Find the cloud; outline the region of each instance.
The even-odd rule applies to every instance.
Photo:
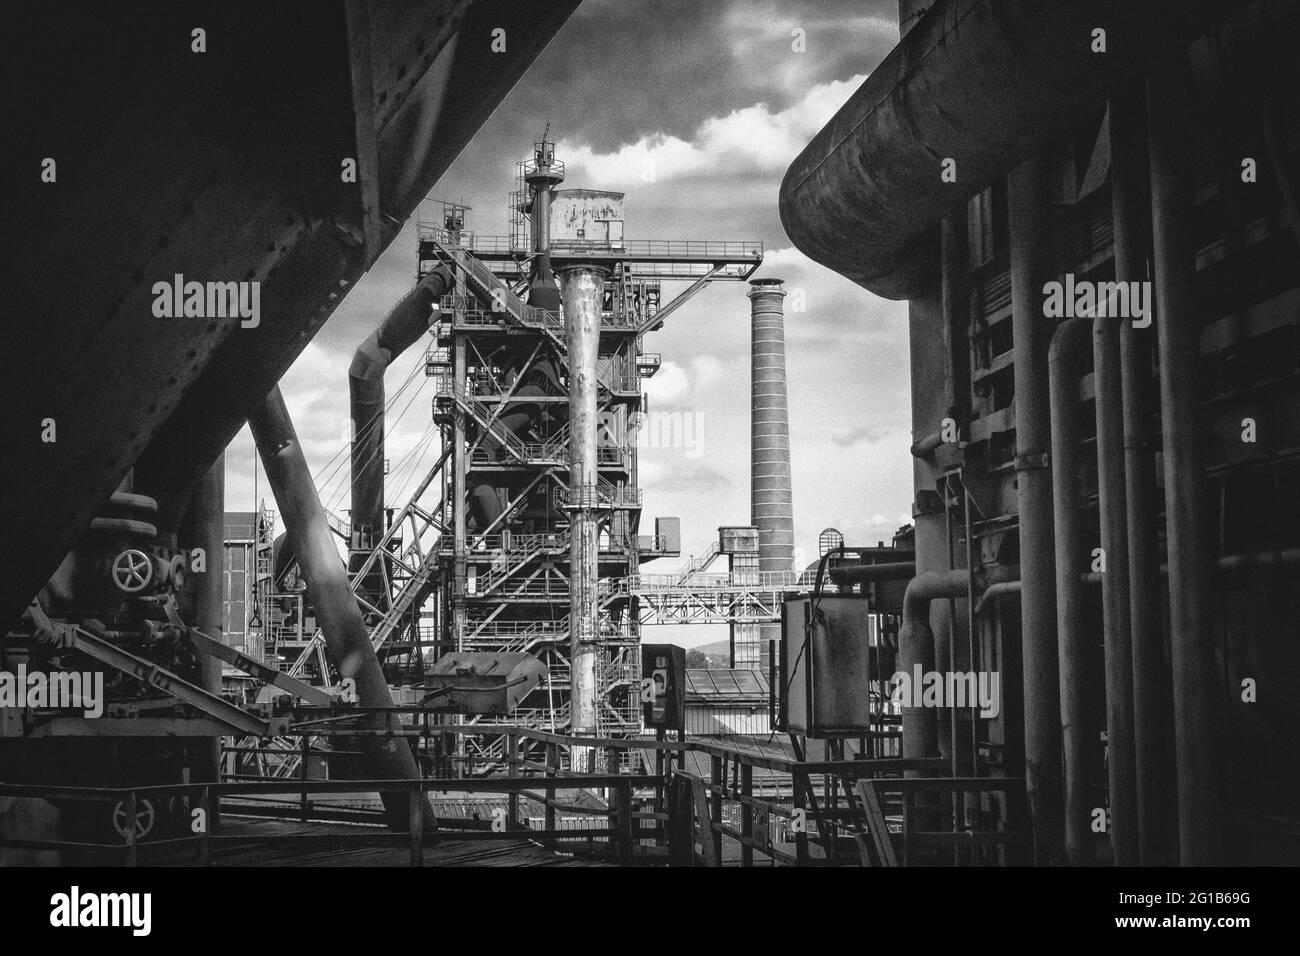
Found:
[[[757,173],[783,173],[793,159],[867,77],[860,73],[849,78],[816,85],[789,107],[774,112],[765,101],[733,110],[724,116],[711,116],[702,121],[689,141],[663,132],[651,132],[610,152],[601,152],[587,144],[560,139],[556,153],[565,157],[566,166],[595,188],[609,188],[701,176],[712,178]]]
[[[864,424],[845,432],[837,433],[832,436],[832,442],[841,447],[848,447],[860,442],[873,443],[880,440],[887,434],[887,430],[871,424]]]
[[[734,484],[725,474],[711,467],[701,465],[695,466],[683,466],[676,460],[671,465],[649,458],[643,452],[638,463],[639,475],[643,489],[653,489],[661,491],[719,494],[732,490]]]
[[[652,409],[669,409],[689,406],[688,398],[702,399],[721,377],[723,367],[721,362],[712,355],[703,354],[692,357],[686,365],[672,360],[663,360],[660,368],[651,379],[645,382],[644,389]]]

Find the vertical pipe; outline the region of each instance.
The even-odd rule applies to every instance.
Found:
[[[394,306],[376,330],[359,345],[354,354],[348,374],[352,431],[351,464],[351,547],[353,551],[369,552],[385,532],[384,512],[385,398],[384,373],[395,358],[417,341],[427,331],[433,307],[439,298],[449,290],[453,278],[445,266],[439,266],[425,276]]]
[[[1161,615],[1162,592],[1157,535],[1158,502],[1155,475],[1155,436],[1153,432],[1151,343],[1155,328],[1136,328],[1128,321],[1119,331],[1121,373],[1123,381],[1123,416],[1134,709],[1135,762],[1138,769],[1137,794],[1139,861],[1142,865],[1166,865],[1172,861],[1174,805],[1170,686]],[[1140,80],[1110,103],[1111,183],[1116,281],[1128,283],[1148,281],[1147,262],[1150,244],[1150,207],[1144,88]]]
[[[253,412],[249,424],[284,523],[286,533],[307,584],[307,593],[322,629],[329,654],[342,679],[354,679],[358,702],[363,707],[393,707],[393,702],[343,564],[338,553],[289,414],[277,386]],[[410,745],[401,737],[368,737],[357,740],[355,745],[365,753],[370,772],[377,779],[413,780],[420,776]],[[407,793],[399,790],[382,794],[391,829],[405,830],[408,824]],[[361,729],[396,733],[402,729],[396,714],[374,713],[358,720]],[[431,819],[431,809],[425,806],[426,821]]]
[[[1093,751],[1098,738],[1088,705],[1093,690],[1089,664],[1091,641],[1085,625],[1085,574],[1089,570],[1083,533],[1080,480],[1083,458],[1079,448],[1081,419],[1079,389],[1091,320],[1073,319],[1060,323],[1050,345],[1049,363],[1052,475],[1056,540],[1055,562],[1057,629],[1059,640],[1059,715],[1062,737],[1065,793],[1065,844],[1070,863],[1078,866],[1092,862],[1090,826],[1094,801],[1090,789]]]
[[[590,265],[574,265],[560,272],[569,366],[569,399],[570,433],[569,484],[572,497],[570,524],[570,653],[571,666],[570,727],[575,735],[593,734],[597,731],[599,638],[597,624],[598,604],[598,525],[594,508],[598,478],[597,418],[597,365],[602,307],[606,270]],[[574,761],[579,764],[586,756],[575,748]],[[586,769],[585,764],[573,769]]]
[[[794,567],[794,535],[783,304],[785,292],[780,278],[752,279],[748,296],[751,302],[751,521],[759,529],[759,573],[790,573]],[[780,636],[780,624],[742,626],[745,639],[758,641],[758,647],[744,656],[761,668],[764,647]]]
[[[942,352],[942,290],[938,285],[923,296],[909,300],[909,342],[912,402],[912,428],[914,441],[938,431],[951,406],[951,381]],[[948,570],[944,513],[934,488],[940,472],[931,458],[913,457],[915,556],[916,576]],[[935,632],[931,622],[931,606],[926,603],[913,624],[904,623],[899,634],[898,670],[911,674],[918,663],[924,672],[935,668]],[[919,707],[902,709],[901,754],[909,758],[933,757],[939,753],[936,709]]]
[[[468,575],[467,554],[467,473],[468,467],[466,413],[458,404],[453,418],[452,433],[454,455],[452,463],[452,496],[457,505],[453,510],[453,591],[451,611],[451,630],[456,650],[460,649],[465,630],[467,615],[465,596]],[[465,335],[456,335],[453,347],[453,367],[454,383],[457,388],[465,388],[467,373],[467,353]],[[456,737],[456,746],[459,751],[464,738]]]
[[[1132,657],[1130,625],[1125,466],[1123,438],[1124,422],[1119,336],[1121,320],[1108,308],[1105,315],[1098,315],[1093,322],[1094,377],[1100,540],[1106,560],[1101,580],[1106,698],[1107,761],[1110,814],[1108,828],[1114,865],[1132,866],[1138,863],[1138,836]]]
[[[1042,314],[1041,289],[1047,273],[1044,256],[1047,245],[1047,179],[1044,159],[1036,154],[1009,175],[1010,267],[1015,378],[1016,457],[1021,577],[1021,623],[1026,792],[1035,836],[1035,855],[1039,863],[1059,863],[1063,857],[1062,769],[1053,528],[1052,467],[1049,463],[1048,351],[1051,327]]]
[[[1130,867],[1138,863],[1138,835],[1132,656],[1129,604],[1129,582],[1123,439],[1124,415],[1120,369],[1119,318],[1097,317],[1093,329],[1095,400],[1098,466],[1098,509],[1105,569],[1101,577],[1103,616],[1107,727],[1108,780],[1110,811],[1109,830],[1114,864]]]
[[[1205,478],[1198,433],[1200,393],[1198,388],[1201,324],[1197,305],[1192,170],[1194,117],[1188,92],[1194,87],[1184,61],[1158,65],[1148,77],[1148,111],[1155,283],[1169,579],[1172,674],[1179,822],[1180,862],[1184,865],[1213,865],[1222,861],[1221,815],[1224,784],[1222,742],[1224,700],[1216,648],[1213,565]]]

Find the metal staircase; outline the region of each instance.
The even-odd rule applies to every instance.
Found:
[[[441,500],[430,510],[425,510],[418,503],[450,458],[450,449],[444,449],[437,461],[417,487],[405,506],[395,515],[387,530],[351,577],[351,590],[365,611],[377,618],[370,631],[371,644],[377,651],[386,642],[436,570],[441,537],[446,528],[441,516],[445,502]],[[288,671],[291,676],[300,677],[314,655],[319,654],[324,645],[324,632],[319,627]],[[366,601],[360,592],[362,584],[376,569],[382,578],[381,607]],[[401,557],[392,553],[392,542],[402,540],[403,531],[408,531],[411,543]],[[321,676],[328,684],[328,675]]]
[[[504,552],[502,566],[493,570],[486,575],[477,577],[475,595],[479,597],[488,595],[504,581],[545,551],[568,549],[568,535],[553,535],[539,534],[535,535],[521,536],[525,545],[518,549]]]
[[[685,584],[692,575],[706,571],[721,554],[719,543],[715,540],[704,553],[697,557],[692,557],[680,570],[677,577],[680,584]]]

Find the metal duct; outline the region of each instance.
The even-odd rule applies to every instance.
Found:
[[[352,431],[351,470],[351,546],[354,551],[370,551],[384,532],[385,372],[391,363],[427,331],[433,306],[452,288],[453,278],[448,268],[440,265],[427,275],[395,305],[375,331],[358,346],[348,371]]]
[[[939,262],[933,229],[943,214],[996,178],[1085,107],[1111,95],[1122,78],[1145,67],[1152,45],[1207,19],[1207,11],[1223,12],[1224,4],[1170,0],[1136,3],[1090,0],[1055,3],[1038,0],[938,0],[793,162],[780,189],[780,215],[787,235],[803,253],[887,299],[913,297],[930,286]],[[1106,54],[1091,51],[1092,30],[1106,29]],[[955,161],[955,182],[941,179],[941,162]]]
[[[288,411],[277,386],[250,417],[250,426],[292,547],[294,551],[331,658],[341,677],[354,679],[359,704],[363,707],[390,708],[394,705],[343,563],[340,559]],[[356,738],[350,748],[361,750],[375,779],[414,780],[421,776],[413,754],[404,737],[372,737]],[[409,826],[407,793],[399,791],[382,794],[391,829],[404,830]],[[357,722],[362,730],[398,732],[402,729],[396,713],[375,713]],[[432,821],[432,809],[426,804],[423,809],[425,821]]]

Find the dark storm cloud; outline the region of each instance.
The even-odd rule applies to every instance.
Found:
[[[628,2],[624,0],[585,0],[530,74],[517,101],[509,105],[522,118],[555,109],[554,89],[593,108],[566,115],[562,135],[586,141],[599,150],[609,150],[653,130],[686,138],[702,118],[762,100],[778,109],[797,99],[800,88],[862,72],[863,62],[877,63],[896,40],[897,0],[767,0]],[[805,52],[791,50],[793,28],[805,30]]]

